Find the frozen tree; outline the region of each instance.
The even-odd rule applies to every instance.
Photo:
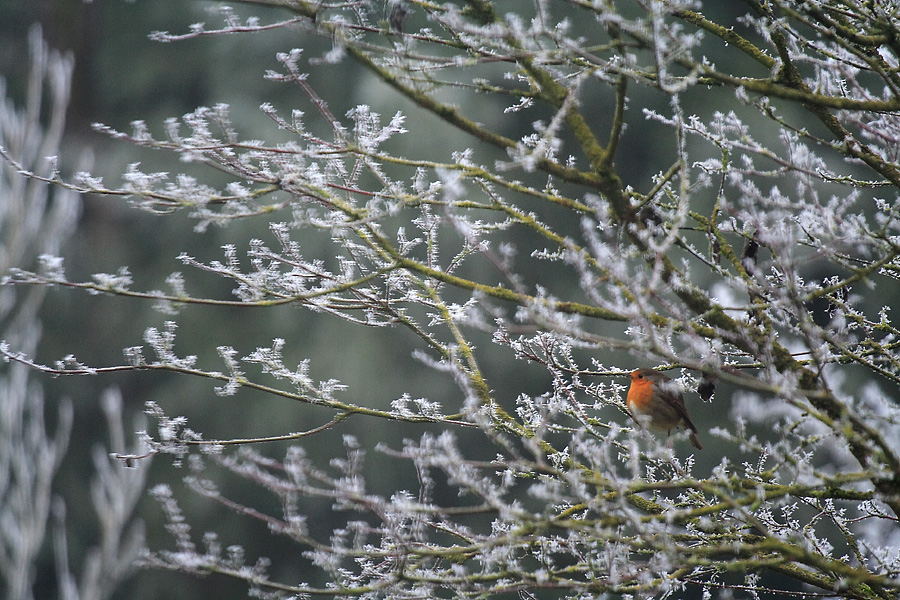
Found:
[[[100,543],[79,560],[83,568],[79,577],[71,573],[65,502],[53,482],[68,447],[73,415],[71,403],[60,402],[53,429],[45,417],[45,398],[30,369],[14,362],[0,371],[0,571],[5,599],[22,600],[33,598],[40,553],[52,548],[56,564],[58,597],[67,600],[101,600],[108,597],[127,574],[131,573],[143,542],[141,527],[133,521],[133,510],[142,493],[146,463],[129,470],[98,448],[94,457],[95,473],[92,483],[93,504],[97,512]],[[77,195],[66,189],[52,189],[37,179],[58,177],[53,156],[61,146],[73,66],[72,58],[47,48],[37,27],[29,33],[30,65],[25,104],[20,110],[6,94],[5,84],[0,78],[0,141],[6,162],[0,165],[0,265],[4,271],[41,261],[51,263],[76,224],[80,203]],[[48,290],[5,287],[0,292],[0,332],[20,351],[33,352],[40,340],[41,328],[37,313]],[[126,450],[120,395],[112,388],[103,395],[102,408],[107,417],[113,447],[118,453]],[[20,171],[26,168],[36,177],[29,179],[20,177],[13,165]]]
[[[253,17],[221,7],[222,24],[151,34],[160,43],[239,33],[249,45],[260,31],[289,27],[299,45],[319,35],[331,43],[321,57],[286,47],[265,77],[294,87],[306,98],[290,111],[262,104],[278,135],[243,135],[222,104],[166,121],[162,136],[139,120],[128,133],[98,124],[97,130],[125,143],[169,152],[230,179],[224,186],[131,165],[118,185],[84,172],[69,181],[35,172],[7,157],[26,176],[79,192],[116,197],[156,214],[189,213],[198,231],[243,220],[268,221],[269,237],[226,246],[220,261],[179,254],[185,272],[168,277],[169,291],[135,289],[128,267],[81,282],[66,278],[62,258],[46,257],[41,270],[11,270],[6,284],[62,287],[149,300],[171,315],[164,327],[148,327],[143,346],[128,345],[122,365],[85,365],[72,356],[47,366],[6,344],[7,358],[65,377],[128,370],[161,371],[208,379],[219,396],[254,389],[331,412],[332,418],[297,434],[273,430],[271,439],[306,439],[360,420],[403,431],[404,423],[428,423],[428,433],[367,449],[347,434],[345,455],[320,465],[298,444],[276,459],[246,439],[210,440],[159,401],[146,408],[159,427],[146,437],[150,455],[166,455],[189,468],[188,482],[201,497],[267,525],[272,536],[292,542],[296,555],[255,556],[213,532],[195,534],[171,484],[151,488],[167,517],[174,547],[146,549],[143,565],[197,574],[220,573],[246,583],[253,597],[423,598],[510,595],[578,598],[785,593],[818,597],[897,598],[900,591],[900,332],[889,317],[900,271],[900,63],[900,6],[884,0],[758,1],[726,2],[729,17],[690,1],[490,0],[247,0],[246,5],[275,7]],[[309,373],[315,354],[297,365],[286,363],[284,338],[255,349],[219,346],[220,371],[176,351],[177,310],[185,304],[266,307],[285,305],[358,325],[411,331],[408,352],[455,384],[457,393],[436,398],[407,393],[380,410],[335,379],[317,381]],[[706,448],[686,457],[684,437],[655,438],[632,422],[622,405],[629,371],[641,364],[667,371],[717,423],[701,432]],[[402,99],[459,133],[460,147],[433,146],[428,122],[362,105],[340,115],[308,80],[309,69],[335,69],[352,60]],[[217,484],[215,464],[277,497],[281,511],[226,495]],[[418,486],[385,494],[371,491],[382,476],[366,462],[374,451],[382,461],[415,471]],[[204,272],[232,282],[231,298],[192,296],[190,281]],[[326,500],[340,523],[324,537],[305,508]],[[543,372],[544,393],[525,393],[511,372]],[[511,358],[504,377],[482,366]],[[324,233],[330,244],[321,254],[307,241]],[[272,568],[302,560],[302,572]]]

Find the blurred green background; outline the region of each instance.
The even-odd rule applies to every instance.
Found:
[[[164,119],[183,115],[200,105],[228,103],[241,135],[270,140],[279,135],[275,125],[257,109],[264,100],[287,111],[295,107],[312,110],[296,88],[263,80],[264,70],[280,68],[274,54],[300,45],[316,56],[328,48],[321,40],[300,39],[296,30],[160,44],[146,39],[151,31],[185,32],[192,22],[207,21],[213,28],[222,22],[214,10],[220,3],[173,0],[131,3],[115,1],[86,4],[78,0],[0,2],[0,70],[15,100],[22,102],[27,71],[27,31],[39,22],[50,47],[74,52],[76,65],[66,147],[60,160],[63,172],[70,174],[82,152],[93,153],[95,173],[114,186],[128,163],[141,162],[144,171],[192,172],[173,155],[136,149],[93,132],[90,124],[97,121],[128,132],[131,120],[142,119],[160,136]],[[331,413],[244,390],[229,399],[216,396],[211,382],[161,374],[130,374],[110,377],[54,379],[33,375],[44,387],[49,405],[66,396],[74,401],[76,418],[67,459],[57,477],[56,488],[67,501],[72,568],[78,574],[84,550],[98,542],[90,496],[91,448],[105,440],[105,422],[98,403],[101,391],[113,383],[121,388],[130,417],[140,414],[147,399],[161,404],[170,416],[186,415],[189,425],[209,439],[276,435],[313,428],[330,420]],[[288,306],[265,311],[187,307],[178,317],[178,353],[199,355],[203,368],[223,369],[214,348],[222,344],[234,345],[241,357],[279,337],[288,339],[288,365],[310,357],[314,379],[339,378],[352,388],[348,400],[385,407],[405,390],[436,396],[453,391],[446,381],[421,368],[414,369],[401,332],[353,327]],[[242,254],[252,236],[273,244],[264,222],[244,222],[194,235],[194,221],[181,213],[163,218],[133,209],[115,199],[85,197],[80,225],[65,253],[68,278],[85,281],[96,272],[115,272],[122,264],[131,267],[137,289],[163,289],[168,273],[185,270],[176,257],[183,251],[205,261],[222,258],[221,245],[234,242]],[[45,300],[42,316],[45,331],[37,360],[47,363],[71,353],[87,364],[98,366],[121,364],[123,347],[142,344],[146,327],[162,328],[168,317],[152,310],[149,303],[55,289]],[[290,582],[307,579],[297,547],[271,535],[259,524],[235,517],[186,491],[179,483],[187,469],[174,469],[168,460],[157,460],[149,480],[170,482],[194,526],[194,540],[199,544],[204,530],[218,530],[223,545],[244,544],[250,563],[260,556],[297,555],[292,574],[272,573]],[[120,598],[183,597],[246,598],[246,588],[223,578],[197,578],[145,570],[132,579],[115,594]],[[372,83],[346,63],[314,75],[312,82],[338,115],[360,102],[373,103]],[[306,451],[324,466],[329,457],[343,454],[341,435],[354,432],[368,449],[391,434],[382,431],[383,423],[367,422],[362,428],[354,424],[311,438]],[[152,548],[173,548],[158,507],[146,497],[140,510]],[[229,283],[187,272],[189,290],[196,295],[232,299]],[[279,514],[278,503],[255,488],[234,481],[223,485],[228,493]],[[36,597],[56,597],[54,570],[48,545],[36,582]],[[324,536],[334,527],[328,502],[310,503],[314,532]],[[260,450],[275,458],[283,457],[284,445],[271,444]],[[415,474],[398,472],[395,466],[381,471],[410,479],[403,487],[414,487]],[[387,493],[399,484],[386,477],[371,484]],[[303,240],[313,251],[326,249],[328,238]],[[215,183],[217,175],[207,170],[193,173]],[[262,18],[284,16],[258,9]]]

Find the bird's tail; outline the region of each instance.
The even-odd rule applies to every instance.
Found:
[[[698,450],[702,450],[703,446],[699,439],[698,434],[694,431],[690,431],[689,438],[691,442]]]

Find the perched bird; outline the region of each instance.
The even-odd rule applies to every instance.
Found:
[[[683,396],[670,378],[663,373],[646,368],[640,368],[630,374],[631,382],[626,399],[627,408],[637,423],[653,432],[663,432],[667,434],[673,429],[682,425],[690,431],[689,438],[691,442],[698,450],[702,450],[702,445],[697,435],[698,431],[687,411]]]

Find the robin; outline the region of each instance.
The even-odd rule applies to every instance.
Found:
[[[698,450],[702,450],[702,445],[697,435],[698,431],[688,414],[683,396],[669,377],[662,373],[648,368],[640,368],[630,374],[631,382],[626,399],[627,408],[634,420],[651,431],[668,433],[673,429],[681,425],[690,431],[689,438],[691,442]]]

